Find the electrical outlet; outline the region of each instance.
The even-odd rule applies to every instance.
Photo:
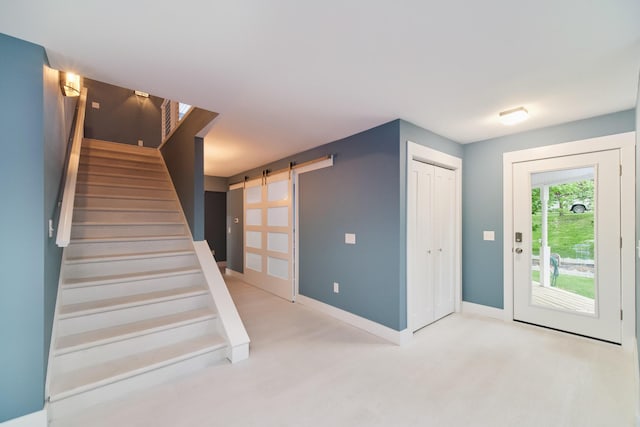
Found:
[[[100,103],[98,102],[93,101],[91,105],[93,109],[100,109]]]
[[[356,244],[356,234],[354,233],[345,233],[345,243],[348,244]]]
[[[143,147],[143,140],[138,140],[138,146]]]
[[[333,285],[333,292],[335,293],[339,293],[339,284],[338,282],[334,282]]]

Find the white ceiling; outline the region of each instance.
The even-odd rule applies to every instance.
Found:
[[[178,2],[111,0],[102,2],[63,0],[3,0],[0,4],[0,31],[46,47],[52,67],[77,72],[87,77],[181,101],[221,113],[205,140],[205,173],[226,177],[303,150],[329,142],[400,117],[451,139],[464,143],[626,109],[634,107],[640,66],[640,0],[482,0],[386,0],[335,0],[313,1],[287,0],[183,0]],[[528,109],[532,118],[517,127],[505,127],[498,123],[498,112],[522,105]]]

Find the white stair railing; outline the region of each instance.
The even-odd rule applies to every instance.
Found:
[[[228,340],[229,346],[227,357],[233,364],[249,358],[249,346],[250,340],[245,328],[234,303],[231,297],[218,267],[206,241],[193,242],[196,253],[204,275],[212,296],[221,324],[222,330]]]
[[[84,125],[87,95],[87,87],[82,89],[78,102],[78,108],[74,127],[70,153],[66,172],[59,220],[56,238],[56,244],[60,247],[67,247],[70,242],[70,238],[73,215],[76,187],[82,141],[84,137]]]

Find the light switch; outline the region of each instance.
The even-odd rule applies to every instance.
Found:
[[[348,244],[356,244],[356,235],[353,233],[345,233],[345,243]]]
[[[493,231],[483,231],[483,240],[488,241],[494,241],[495,239],[495,232]]]
[[[99,102],[95,102],[94,100],[91,105],[93,109],[100,109],[100,105]]]

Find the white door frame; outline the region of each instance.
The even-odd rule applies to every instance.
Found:
[[[512,171],[513,163],[615,149],[620,149],[622,170],[621,183],[621,234],[623,238],[621,256],[622,299],[621,306],[624,314],[622,322],[622,346],[631,351],[635,346],[635,181],[635,131],[618,134],[517,151],[503,153],[503,256],[504,320],[513,322],[513,234],[513,176]]]
[[[410,300],[413,285],[410,280],[409,265],[414,245],[414,237],[409,231],[409,225],[412,222],[414,213],[408,210],[409,200],[408,183],[411,161],[415,160],[449,169],[455,172],[456,185],[455,204],[456,202],[455,227],[455,248],[454,252],[455,256],[454,263],[455,267],[454,280],[454,302],[455,312],[461,312],[461,256],[462,242],[461,238],[462,212],[461,208],[462,190],[462,159],[418,144],[411,141],[407,141],[407,152],[405,172],[405,187],[407,190],[407,204],[405,205],[406,217],[406,257],[405,268],[407,273],[406,286],[406,315],[407,329],[413,332],[409,314]]]

